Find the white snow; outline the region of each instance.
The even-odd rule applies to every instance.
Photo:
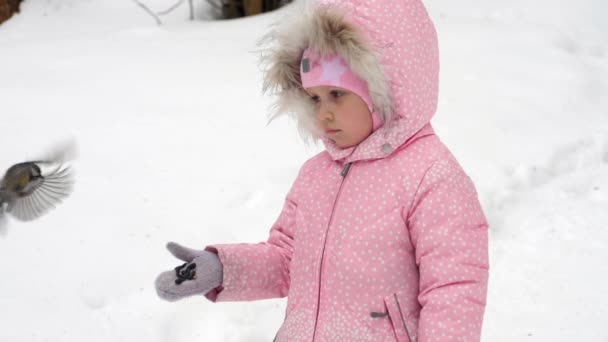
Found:
[[[204,1],[195,2],[199,20],[189,23],[186,4],[165,18],[159,28],[151,17],[129,0],[25,0],[21,13],[0,26],[0,170],[38,155],[55,142],[72,137],[79,143],[75,192],[66,202],[39,220],[29,223],[12,222],[0,238],[0,341],[20,342],[125,341],[271,341],[282,320],[286,300],[213,304],[200,297],[169,304],[157,298],[152,284],[157,274],[178,264],[163,247],[170,239],[195,248],[218,242],[256,242],[264,239],[302,162],[322,149],[318,146],[304,146],[290,121],[282,119],[266,125],[269,98],[261,94],[261,74],[257,65],[256,42],[281,12],[233,21],[205,21]],[[602,0],[559,1],[426,0],[440,36],[442,66],[439,110],[433,122],[438,132],[474,180],[491,225],[491,275],[483,341],[608,341],[608,193],[608,20],[608,3]],[[173,1],[149,0],[144,3],[157,10],[167,8]]]

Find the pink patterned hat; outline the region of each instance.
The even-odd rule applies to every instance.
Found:
[[[339,87],[351,91],[359,96],[367,105],[372,114],[373,124],[373,131],[382,125],[382,120],[380,115],[374,111],[373,104],[366,81],[357,76],[342,57],[336,54],[322,57],[314,53],[310,49],[306,49],[303,54],[300,69],[302,85],[305,89],[317,86],[330,86]]]

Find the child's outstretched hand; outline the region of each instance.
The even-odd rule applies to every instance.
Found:
[[[155,282],[156,290],[159,297],[168,301],[176,301],[183,298],[194,295],[203,295],[211,290],[220,286],[223,280],[223,267],[219,258],[215,253],[207,251],[190,249],[173,242],[169,242],[166,247],[173,255],[186,263],[177,267],[173,270],[161,273],[157,278]]]

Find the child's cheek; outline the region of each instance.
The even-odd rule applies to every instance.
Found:
[[[323,126],[320,120],[316,119],[315,120],[314,127],[316,135],[320,137],[327,137],[327,134],[326,134]]]

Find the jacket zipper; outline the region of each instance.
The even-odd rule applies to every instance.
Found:
[[[399,312],[402,323],[409,341],[412,342],[414,342],[411,337],[406,325],[402,310],[396,293],[395,292],[394,296]]]
[[[324,258],[325,249],[329,232],[329,229],[331,225],[336,205],[341,193],[342,187],[344,183],[346,177],[351,167],[351,163],[347,163],[343,169],[341,173],[342,179],[340,186],[333,205],[324,240],[321,256],[319,271],[319,278],[318,295],[316,315],[314,327],[313,334],[312,342],[316,341],[315,340],[316,334],[319,315],[320,309],[322,274]]]

